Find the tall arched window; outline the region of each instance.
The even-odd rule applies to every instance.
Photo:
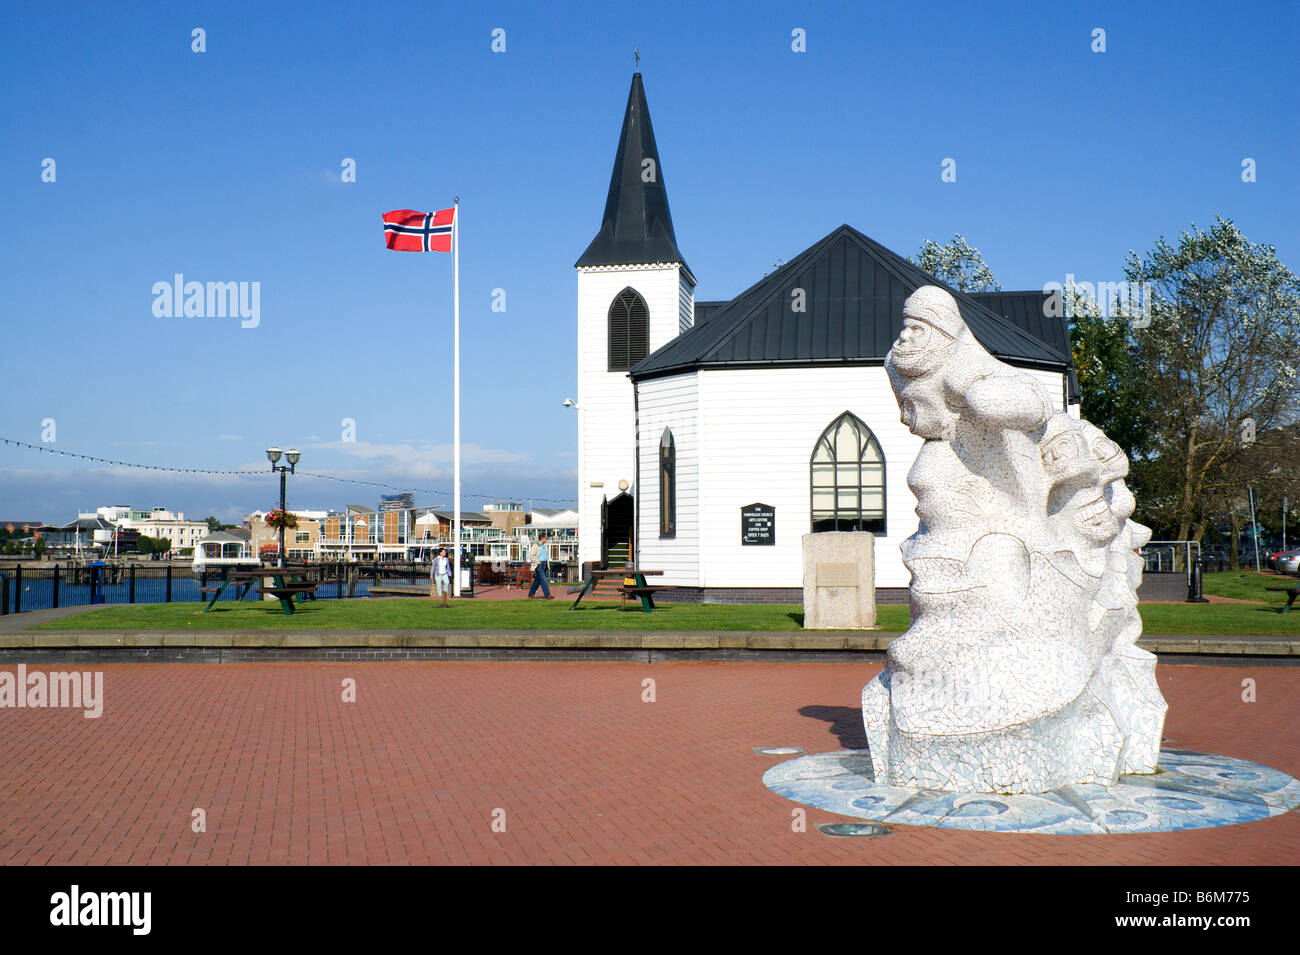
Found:
[[[659,457],[660,476],[659,481],[660,503],[660,538],[675,538],[676,489],[675,484],[675,443],[670,429],[666,428],[661,437]]]
[[[634,290],[628,286],[616,297],[610,307],[608,315],[608,347],[610,371],[626,371],[648,355],[648,309],[644,299]]]
[[[879,444],[871,430],[857,417],[846,411],[832,422],[819,438],[811,459],[811,528],[813,532],[834,531],[869,531],[883,535],[886,531],[885,510],[885,460]]]

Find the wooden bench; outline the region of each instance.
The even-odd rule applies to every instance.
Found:
[[[1300,593],[1300,582],[1296,585],[1291,587],[1266,587],[1266,591],[1274,591],[1284,593],[1288,595],[1286,605],[1280,609],[1279,613],[1288,613]]]
[[[476,581],[481,585],[485,586],[494,585],[499,585],[504,582],[502,573],[498,568],[494,567],[492,563],[487,561],[478,561],[475,566]]]
[[[514,584],[521,588],[530,587],[533,576],[533,571],[527,566],[521,566],[510,569],[509,574],[508,584]]]

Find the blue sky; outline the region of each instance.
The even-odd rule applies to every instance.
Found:
[[[7,3],[0,24],[0,246],[7,380],[0,402],[0,436],[120,460],[189,468],[265,468],[264,447],[298,445],[305,470],[435,491],[419,503],[451,502],[451,256],[387,253],[379,214],[397,208],[435,210],[462,196],[461,291],[465,507],[499,496],[553,502],[574,498],[576,417],[561,401],[575,392],[576,278],[572,266],[598,228],[637,45],[680,247],[700,281],[698,299],[729,298],[845,221],[904,255],[958,231],[981,250],[1004,288],[1040,288],[1049,280],[1120,281],[1125,253],[1223,214],[1300,270],[1298,19],[1295,4],[904,4],[23,4]],[[116,470],[0,445],[0,518],[63,521],[103,503],[157,504],[230,519],[271,504],[279,491],[271,476],[227,477]],[[260,324],[244,329],[236,318],[156,318],[152,285],[179,272],[188,280],[260,282]],[[290,506],[319,508],[376,501],[379,490],[298,476],[290,482]],[[940,181],[944,158],[957,160],[957,182]],[[1243,158],[1257,161],[1257,182],[1241,182]],[[193,28],[206,30],[206,53],[191,51]],[[791,51],[793,29],[806,30],[806,53]],[[341,442],[343,418],[356,421],[356,442]],[[356,182],[340,181],[344,159],[356,160]],[[505,29],[506,52],[491,51],[493,29]],[[494,288],[505,289],[506,312],[491,311]],[[1096,27],[1106,30],[1106,52],[1091,52]],[[44,158],[55,159],[55,182],[41,181]],[[55,442],[42,442],[43,420],[55,420]]]

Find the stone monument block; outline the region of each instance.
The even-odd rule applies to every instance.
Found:
[[[873,627],[875,623],[874,576],[874,535],[866,532],[826,532],[805,534],[802,539],[804,627],[808,629],[864,629]]]

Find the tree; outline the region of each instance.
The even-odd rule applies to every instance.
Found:
[[[140,534],[137,539],[137,552],[142,555],[150,555],[153,551],[154,540],[146,535]]]
[[[955,234],[952,240],[942,245],[928,239],[923,242],[913,262],[952,287],[964,292],[1000,291],[1000,287],[978,250],[970,246],[960,234]]]
[[[223,526],[222,522],[216,517],[211,515],[203,519],[207,524],[210,533],[220,531]]]
[[[33,552],[38,559],[42,559],[47,549],[47,545],[45,539],[38,536],[33,543]]]
[[[1250,519],[1248,487],[1255,491],[1255,517],[1262,549],[1282,539],[1284,500],[1288,514],[1286,524],[1294,532],[1296,525],[1293,515],[1300,500],[1300,474],[1295,466],[1300,459],[1300,425],[1294,424],[1259,434],[1230,465],[1211,475],[1207,481],[1207,496],[1213,503],[1213,519],[1229,526],[1229,561],[1233,569],[1237,568],[1239,559],[1238,546]],[[1245,554],[1246,564],[1254,561],[1253,542]]]
[[[1144,402],[1150,461],[1138,462],[1138,485],[1148,492],[1142,512],[1180,538],[1200,539],[1206,521],[1215,518],[1225,502],[1245,494],[1245,482],[1263,477],[1259,470],[1268,455],[1287,448],[1286,443],[1261,445],[1261,436],[1274,432],[1284,437],[1300,409],[1296,347],[1300,332],[1300,280],[1277,259],[1274,247],[1250,242],[1229,219],[1218,218],[1207,232],[1193,226],[1172,245],[1161,237],[1147,255],[1129,254],[1124,273],[1131,287],[1138,285],[1149,302],[1146,327],[1133,328],[1135,388]]]
[[[1068,319],[1072,356],[1081,397],[1080,414],[1087,420],[1098,427],[1128,453],[1130,461],[1146,459],[1149,453],[1149,433],[1144,424],[1146,397],[1139,368],[1140,358],[1131,340],[1131,317],[1122,313],[1107,318],[1094,297],[1086,294],[1077,286],[1067,285],[1063,291],[1063,301]]]

